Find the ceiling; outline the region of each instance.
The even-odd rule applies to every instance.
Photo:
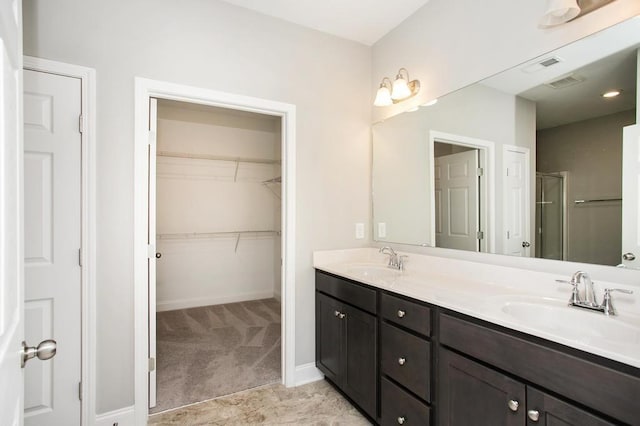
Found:
[[[403,0],[399,1],[379,0],[245,0],[222,0],[229,3],[303,26],[368,45],[372,45],[421,7],[429,0]]]

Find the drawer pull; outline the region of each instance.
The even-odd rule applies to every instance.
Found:
[[[398,364],[402,366],[406,363],[406,359],[404,357],[400,357],[398,360]]]
[[[512,399],[508,401],[508,406],[511,411],[516,412],[517,412],[519,407],[519,402],[516,400]]]
[[[402,425],[404,424],[406,420],[404,416],[400,416],[402,417],[398,417],[397,420],[398,424]]]
[[[539,412],[538,410],[529,410],[527,413],[528,416],[530,420],[531,420],[534,422],[538,422],[540,413]]]
[[[406,314],[406,312],[402,310],[398,310],[397,312],[397,316],[400,318],[403,318]]]

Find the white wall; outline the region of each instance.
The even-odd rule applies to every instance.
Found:
[[[130,1],[66,0],[24,0],[24,54],[92,67],[97,70],[98,149],[97,156],[97,239],[97,413],[103,413],[133,404],[133,101],[134,77],[138,76],[291,103],[297,106],[296,286],[296,366],[314,361],[314,277],[312,265],[312,250],[365,245],[367,240],[354,240],[354,222],[370,222],[370,147],[371,55],[367,47],[245,10],[217,0],[138,0]]]
[[[156,299],[158,311],[210,305],[274,297],[274,288],[279,287],[274,269],[280,256],[276,240],[280,239],[280,200],[263,182],[281,175],[280,164],[224,161],[193,158],[181,158],[159,155],[157,159],[157,250],[163,254],[157,262]],[[212,108],[192,106],[187,104],[159,100],[158,105],[157,152],[222,156],[280,161],[279,152],[276,147],[281,145],[281,119],[277,117]],[[245,231],[268,231],[273,233],[210,234],[216,232]]]
[[[421,80],[421,91],[415,98],[392,107],[373,108],[373,121],[395,114],[473,83],[617,23],[640,12],[640,2],[636,0],[618,0],[598,10],[565,25],[549,29],[538,29],[538,21],[546,6],[546,0],[494,0],[489,2],[469,0],[459,1],[431,0],[373,46],[373,67],[371,93],[374,93],[384,75],[393,78],[400,67],[407,67],[411,78]]]

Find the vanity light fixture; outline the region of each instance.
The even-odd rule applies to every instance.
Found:
[[[572,20],[583,16],[615,0],[547,0],[547,8],[539,23],[539,28],[548,28],[563,24]]]
[[[401,68],[397,73],[395,81],[392,83],[388,77],[384,77],[382,80],[374,101],[374,106],[388,106],[405,100],[416,95],[420,89],[420,82],[417,80],[410,80],[408,72],[405,68]]]
[[[622,92],[622,90],[612,90],[606,92],[601,95],[604,98],[611,98],[619,96]]]

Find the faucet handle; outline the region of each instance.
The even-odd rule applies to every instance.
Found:
[[[571,281],[556,279],[556,282],[564,284],[568,284],[572,286],[573,287],[571,297],[569,301],[569,305],[575,305],[580,303],[581,301],[580,299],[578,287],[579,283],[576,281],[572,279]]]
[[[610,296],[610,293],[613,292],[620,292],[626,294],[633,294],[633,291],[631,290],[624,289],[608,288],[604,288],[605,296]]]
[[[633,294],[633,291],[625,289],[605,288],[604,291],[604,296],[603,301],[601,306],[602,310],[605,315],[611,316],[616,315],[616,311],[612,303],[611,292],[620,292],[626,294]]]
[[[408,258],[410,256],[406,255],[398,255],[398,268],[400,271],[404,271],[404,259]]]

